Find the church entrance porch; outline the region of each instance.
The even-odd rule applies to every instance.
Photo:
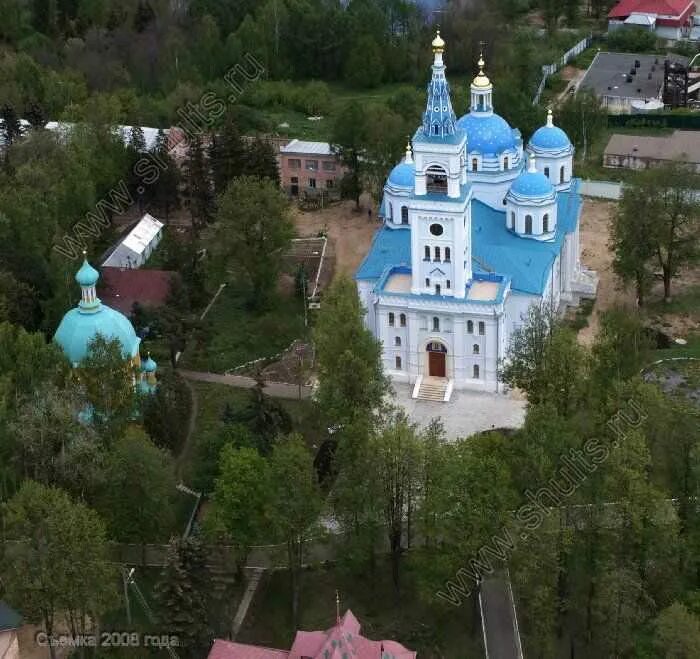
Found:
[[[446,360],[447,350],[445,346],[438,342],[432,342],[427,344],[428,360],[428,373],[429,377],[446,378]]]

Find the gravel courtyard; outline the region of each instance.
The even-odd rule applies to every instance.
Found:
[[[448,439],[453,441],[480,432],[496,428],[519,428],[524,424],[526,401],[514,393],[506,394],[487,393],[468,391],[454,391],[450,403],[415,400],[411,398],[412,386],[404,384],[394,384],[396,395],[395,402],[403,407],[411,419],[422,427],[427,424],[434,418],[441,417]]]

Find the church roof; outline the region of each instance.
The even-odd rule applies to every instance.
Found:
[[[534,171],[525,171],[517,177],[511,186],[510,193],[521,197],[534,198],[542,198],[554,195],[554,188],[551,182],[543,173]]]
[[[549,109],[546,124],[538,129],[531,138],[529,143],[529,147],[538,152],[559,152],[572,149],[572,145],[566,133],[560,128],[554,125],[552,111]]]
[[[90,286],[95,285],[99,278],[99,274],[88,262],[86,258],[81,267],[76,274],[75,277],[76,282],[81,286]]]
[[[581,200],[577,191],[578,183],[575,179],[570,190],[557,193],[558,212],[557,231],[552,241],[538,241],[521,238],[506,228],[505,213],[494,209],[479,201],[472,201],[472,251],[474,272],[479,273],[491,272],[511,277],[511,290],[522,293],[537,295],[542,294],[554,260],[560,252],[565,235],[574,231],[578,222]],[[382,227],[377,231],[370,250],[356,274],[357,280],[378,280],[389,266],[411,266],[411,233],[409,228],[393,229]]]
[[[489,114],[470,112],[459,119],[457,125],[467,133],[467,149],[468,153],[476,152],[482,154],[500,154],[505,151],[515,149],[517,145],[517,134],[501,116],[495,113]]]
[[[77,365],[87,356],[89,344],[99,334],[108,339],[118,339],[122,346],[124,357],[129,358],[135,357],[138,353],[140,340],[129,320],[121,313],[105,305],[100,305],[99,310],[93,313],[83,313],[77,308],[72,309],[65,314],[54,336],[54,340],[59,344],[73,365]]]

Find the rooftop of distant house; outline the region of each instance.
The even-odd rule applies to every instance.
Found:
[[[330,144],[326,142],[303,141],[297,139],[293,139],[285,146],[281,147],[280,153],[287,155],[290,154],[310,155],[329,156],[333,156],[334,154]]]
[[[628,98],[648,99],[659,98],[663,89],[664,75],[664,57],[659,55],[647,55],[643,54],[599,52],[595,57],[581,83],[580,88],[589,88],[598,96],[614,96]],[[674,54],[671,61],[687,64],[688,59]],[[634,69],[634,74],[630,75]]]
[[[0,600],[0,632],[4,632],[17,629],[21,626],[22,622],[21,616],[2,600]]]
[[[325,631],[297,632],[292,647],[289,651],[243,644],[216,639],[207,659],[326,659],[346,657],[357,659],[416,659],[416,653],[403,647],[400,643],[393,641],[372,641],[360,635],[360,624],[349,609],[331,628]]]
[[[695,11],[695,0],[620,0],[609,12],[608,17],[612,19],[623,19],[633,14],[653,14],[661,17],[676,18],[684,17]]]
[[[148,269],[127,269],[107,267],[101,269],[101,284],[98,294],[104,303],[128,316],[132,313],[135,301],[145,307],[156,307],[164,305],[168,298],[174,279],[178,277],[177,273],[162,270]]]
[[[691,163],[700,163],[700,131],[690,131],[676,130],[671,135],[661,136],[641,136],[622,134],[613,134],[610,139],[604,151],[605,156],[633,157],[643,159],[666,161],[676,160]]]

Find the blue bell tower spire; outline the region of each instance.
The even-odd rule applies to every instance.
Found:
[[[443,138],[454,135],[457,130],[455,114],[452,105],[450,95],[450,88],[445,75],[445,66],[443,60],[443,55],[445,47],[445,43],[441,36],[438,28],[436,36],[432,43],[432,47],[434,55],[434,61],[432,67],[432,78],[428,85],[426,110],[423,116],[422,131],[427,138]]]

